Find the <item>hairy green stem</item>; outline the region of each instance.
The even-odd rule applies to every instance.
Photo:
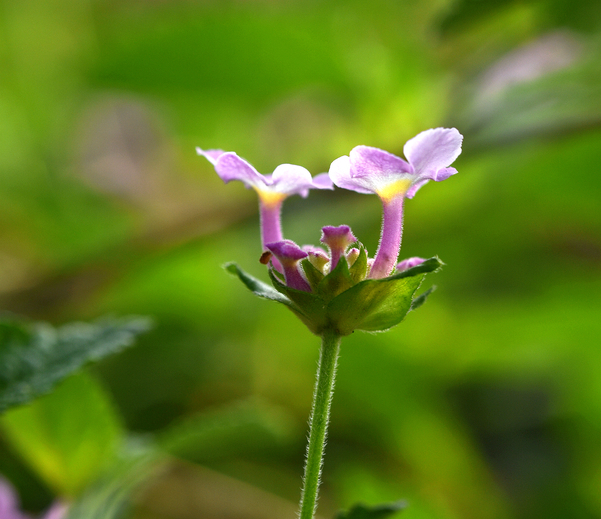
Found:
[[[341,337],[333,331],[329,330],[322,335],[322,343],[310,421],[309,443],[308,444],[299,515],[300,519],[313,519],[316,507],[328,424],[331,404],[333,394],[336,368],[341,341]]]

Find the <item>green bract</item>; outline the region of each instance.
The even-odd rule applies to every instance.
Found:
[[[381,279],[364,279],[367,271],[367,258],[363,248],[360,255],[350,269],[346,260],[343,256],[334,270],[325,276],[307,261],[303,262],[306,276],[313,292],[300,291],[287,286],[270,270],[269,274],[274,288],[251,276],[238,267],[234,262],[225,265],[226,270],[235,275],[256,295],[263,298],[273,300],[286,305],[302,320],[313,333],[320,336],[327,330],[342,336],[348,335],[357,330],[372,332],[384,331],[400,323],[409,311],[417,308],[422,304],[432,289],[419,296],[414,297],[425,275],[440,268],[443,264],[437,257],[431,258],[414,267]]]

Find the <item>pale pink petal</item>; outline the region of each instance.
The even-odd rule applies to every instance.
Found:
[[[373,179],[376,184],[386,183],[396,176],[403,173],[413,173],[412,167],[403,159],[383,150],[377,148],[366,146],[357,146],[350,151],[351,175],[354,179],[368,177]]]
[[[429,182],[429,179],[423,179],[416,182],[410,187],[405,196],[410,199],[414,197],[414,196],[421,187]]]
[[[438,181],[446,179],[452,174],[448,171],[448,167],[457,159],[461,152],[461,147],[463,138],[457,129],[437,128],[424,131],[408,141],[404,147],[404,153],[409,162],[413,167],[417,176],[423,178],[427,178]],[[447,170],[446,172],[438,173],[442,170]]]
[[[266,244],[266,248],[273,253],[282,265],[287,286],[299,290],[310,292],[311,288],[301,273],[298,265],[298,261],[308,256],[307,252],[303,251],[298,245],[290,240],[283,240],[276,242]]]
[[[322,173],[313,177],[313,187],[319,189],[328,189],[333,190],[334,186],[332,181],[328,174],[329,173]]]
[[[276,256],[284,261],[293,261],[295,262],[308,256],[308,254],[300,248],[297,244],[290,240],[283,240],[281,241],[266,244],[266,248],[270,250]]]
[[[351,190],[364,194],[369,194],[376,193],[373,184],[369,179],[363,178],[351,178],[350,160],[349,156],[342,156],[332,162],[329,171],[329,175],[334,184],[335,185],[340,188]]]
[[[255,187],[260,189],[266,185],[266,180],[255,168],[243,159],[233,152],[226,152],[219,156],[214,165],[216,171],[225,183],[235,180],[240,180],[248,187]]]
[[[211,164],[215,165],[217,160],[224,152],[223,150],[217,149],[203,150],[196,146],[196,151],[198,155],[204,156]]]
[[[313,180],[309,171],[303,167],[289,164],[282,164],[275,169],[270,179],[270,183],[273,190],[282,193],[289,195],[295,194],[299,194],[305,198],[308,194],[309,189],[313,188]]]
[[[349,246],[357,241],[350,228],[348,225],[342,225],[337,227],[331,226],[326,226],[322,228],[322,236],[320,241],[328,246],[330,250],[331,266],[331,271],[335,268],[340,258]]]

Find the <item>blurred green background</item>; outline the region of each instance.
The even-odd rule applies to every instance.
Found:
[[[375,335],[356,333],[343,341],[319,510],[324,518],[359,501],[372,504],[405,498],[410,506],[403,516],[416,519],[600,518],[601,507],[601,4],[594,0],[277,1],[273,0],[0,0],[0,309],[56,324],[108,314],[152,315],[157,326],[132,348],[87,370],[114,406],[114,423],[138,438],[158,437],[177,458],[133,499],[125,517],[140,519],[294,517],[319,343],[286,308],[256,299],[220,267],[231,259],[263,280],[256,197],[239,184],[224,185],[208,162],[195,154],[195,146],[235,151],[266,174],[283,162],[301,164],[317,175],[359,143],[401,154],[404,141],[432,126],[456,127],[466,136],[457,175],[444,183],[427,185],[406,207],[402,257],[439,255],[447,265],[427,282],[439,286],[426,305],[389,333]],[[318,243],[321,226],[348,224],[373,255],[379,237],[380,209],[378,198],[337,190],[288,199],[283,211],[284,236],[300,243]],[[77,495],[78,486],[52,485],[52,477],[21,455],[10,432],[0,433],[0,464],[17,484],[27,509],[41,510],[64,488]],[[83,382],[70,381],[60,391],[77,395]]]

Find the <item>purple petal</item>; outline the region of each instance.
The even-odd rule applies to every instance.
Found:
[[[219,156],[215,163],[215,170],[225,183],[235,180],[240,180],[248,187],[253,187],[259,189],[264,188],[266,184],[266,180],[264,176],[257,172],[257,170],[247,162],[241,158],[234,152],[226,152]]]
[[[265,245],[269,250],[284,263],[285,262],[295,262],[308,256],[308,254],[300,248],[297,244],[290,240],[284,240],[265,244]]]
[[[310,292],[311,288],[301,273],[297,262],[309,255],[304,251],[295,243],[290,240],[284,240],[273,243],[267,243],[266,246],[278,259],[282,265],[287,286],[299,290]]]
[[[374,187],[368,179],[351,177],[350,160],[349,156],[342,156],[332,162],[328,173],[331,180],[337,187],[354,191],[364,194],[370,194],[375,193]]]
[[[214,165],[221,154],[226,153],[222,150],[218,149],[202,150],[201,148],[197,147],[196,146],[196,150],[197,154],[203,156],[208,160]]]
[[[403,159],[383,150],[377,148],[366,146],[357,146],[350,151],[351,173],[351,177],[356,178],[366,177],[375,180],[379,185],[381,181],[386,183],[390,181],[392,177],[402,173],[413,173],[412,167]]]
[[[409,182],[412,180],[413,168],[404,160],[381,149],[365,146],[356,146],[350,153],[350,158],[342,157],[333,162],[330,168],[330,176],[336,185],[343,188],[366,194],[376,193],[387,199],[392,193],[383,194],[392,186],[393,193],[397,188],[402,191],[403,185],[394,186],[396,181],[405,181]]]
[[[414,197],[414,196],[421,187],[429,182],[429,179],[422,179],[413,184],[409,189],[406,194],[406,197],[410,199]]]
[[[438,170],[435,176],[436,177],[431,180],[440,181],[445,180],[449,178],[451,176],[457,174],[457,170],[456,169],[452,167],[447,167],[449,168],[442,168]]]
[[[448,170],[444,172],[440,173],[441,170],[446,169],[454,162],[461,152],[461,146],[463,138],[457,129],[437,128],[424,131],[408,141],[404,147],[404,154],[419,176],[435,180],[443,180],[452,174]]]
[[[333,190],[334,186],[332,181],[328,173],[322,173],[313,177],[313,187],[319,189],[328,189]]]
[[[425,261],[425,259],[418,257],[411,257],[413,258],[409,258],[402,261],[396,266],[396,270],[400,272],[416,266],[419,265]]]
[[[313,188],[313,180],[309,171],[303,167],[296,165],[286,164],[282,164],[275,169],[268,182],[275,191],[289,195],[295,194],[299,194],[305,198],[308,194],[309,189]]]
[[[336,266],[340,258],[345,252],[349,245],[357,241],[349,226],[345,225],[342,225],[338,227],[330,226],[326,226],[322,228],[322,236],[320,241],[328,246],[330,250],[331,264],[330,270],[333,270]]]
[[[320,241],[329,245],[329,242],[333,240],[337,241],[341,241],[347,243],[347,246],[357,241],[350,228],[348,225],[342,225],[337,227],[333,226],[324,226],[322,229],[322,237]]]

